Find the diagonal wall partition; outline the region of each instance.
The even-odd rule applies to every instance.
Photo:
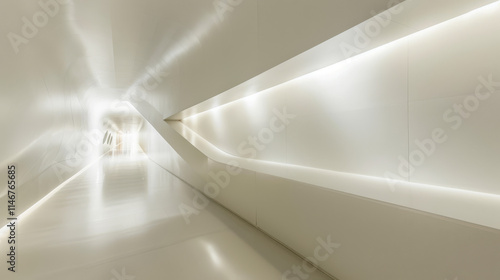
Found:
[[[342,246],[338,255],[317,266],[340,279],[392,279],[447,278],[451,273],[479,276],[483,279],[494,279],[500,272],[489,264],[500,243],[498,212],[500,197],[498,186],[498,133],[495,125],[498,119],[500,64],[496,51],[499,45],[500,4],[496,1],[489,5],[472,7],[447,19],[422,28],[407,25],[407,32],[391,32],[375,39],[385,43],[326,67],[273,84],[256,93],[240,89],[252,87],[251,81],[167,119],[167,123],[190,143],[207,157],[208,166],[202,177],[208,181],[196,179],[194,174],[182,174],[178,166],[189,166],[182,149],[175,150],[180,158],[167,160],[157,156],[158,162],[167,168],[176,167],[178,176],[191,180],[194,187],[239,215],[304,257],[312,254],[315,237],[331,234]],[[161,155],[163,150],[171,150],[174,144],[161,143],[166,137],[152,124],[143,131],[151,139],[143,139],[143,146],[149,147],[149,155]],[[289,65],[298,65],[316,52],[321,57],[321,45],[253,79],[253,82],[271,77]],[[365,28],[377,18],[360,25]],[[415,12],[410,1],[407,11]],[[193,211],[189,218],[197,218]],[[256,82],[254,89],[263,85]]]

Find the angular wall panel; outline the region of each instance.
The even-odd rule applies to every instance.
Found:
[[[481,9],[468,15],[447,22],[412,37],[409,57],[410,61],[409,69],[410,127],[410,152],[415,153],[422,149],[417,146],[415,141],[427,142],[436,128],[445,132],[446,141],[442,143],[429,143],[424,160],[416,156],[413,164],[415,169],[410,181],[461,188],[488,193],[500,194],[498,183],[500,179],[500,133],[498,126],[500,119],[500,57],[497,52],[500,45],[500,20],[500,7],[498,3]]]
[[[184,124],[226,153],[240,157],[384,178],[388,177],[418,183],[498,194],[498,146],[499,135],[494,120],[500,117],[496,110],[500,76],[500,60],[496,54],[500,42],[498,38],[500,6],[496,2],[352,58],[289,81],[256,94],[201,113],[182,120]],[[278,127],[271,134],[269,125],[276,110],[291,114],[283,130]],[[458,112],[455,103],[465,108],[472,108],[473,112]],[[484,97],[482,101],[473,95],[476,89]]]

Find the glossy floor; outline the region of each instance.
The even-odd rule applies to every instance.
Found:
[[[262,233],[213,202],[197,215],[191,215],[189,225],[180,213],[179,206],[183,204],[191,205],[195,192],[186,184],[152,162],[142,152],[135,155],[118,155],[105,157],[72,181],[19,221],[17,241],[17,258],[16,273],[9,272],[4,261],[0,272],[0,279],[93,279],[111,280],[194,279],[232,279],[285,279],[283,273],[302,263],[301,259]],[[7,254],[7,230],[3,228],[0,234],[2,242],[0,249],[2,257]],[[313,272],[308,279],[330,279],[319,272]]]

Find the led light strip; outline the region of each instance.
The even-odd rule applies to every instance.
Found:
[[[95,161],[94,161],[89,164],[82,169],[71,177],[69,178],[54,189],[41,199],[27,209],[25,211],[18,215],[17,220],[18,221],[32,213],[34,211],[53,196],[60,190],[64,187],[69,183],[86,171],[93,165],[99,161],[107,154],[111,151],[111,150],[98,157]],[[7,227],[8,223],[1,228],[0,229],[0,233],[4,231],[2,230],[7,229]]]
[[[227,102],[207,110],[190,115],[182,119],[187,119],[192,118],[205,113],[218,110],[223,107],[243,100],[254,96],[260,94],[267,92],[273,89],[294,81],[298,80],[310,75],[316,74],[327,68],[346,62],[353,58],[371,53],[377,50],[410,38],[438,27],[445,24],[455,21],[460,20],[466,17],[473,16],[477,13],[480,13],[492,8],[496,5],[500,5],[500,0],[472,10],[463,14],[428,27],[392,41],[359,54],[319,69],[315,70],[311,72],[276,85],[270,87],[261,91]],[[362,24],[366,22],[360,23]]]

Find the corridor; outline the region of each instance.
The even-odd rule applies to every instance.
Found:
[[[0,188],[0,280],[436,280],[500,280],[500,0],[0,0]]]
[[[0,270],[0,279],[100,280],[211,279],[223,280],[254,279],[282,279],[282,274],[296,266],[302,266],[302,260],[290,251],[233,214],[213,202],[202,212],[187,223],[179,211],[181,203],[189,204],[195,194],[191,187],[153,162],[141,150],[109,153],[42,203],[21,218],[18,227],[17,271],[14,275],[5,269]],[[318,272],[308,273],[304,272],[312,280],[331,279]],[[1,231],[0,240],[5,240],[8,232],[4,226]],[[1,246],[1,255],[6,255],[5,246]]]

